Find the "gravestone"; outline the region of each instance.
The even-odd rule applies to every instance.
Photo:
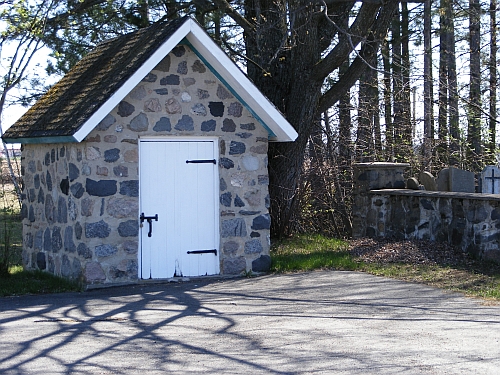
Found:
[[[436,180],[437,190],[440,191],[450,191],[449,188],[449,168],[444,168],[439,172]]]
[[[460,192],[475,193],[475,176],[473,172],[468,171],[453,167],[449,167],[449,191],[456,192]]]
[[[480,178],[481,188],[481,192],[485,194],[500,194],[500,169],[495,166],[486,166],[481,173]]]
[[[430,172],[425,171],[420,173],[419,177],[420,179],[420,183],[424,186],[425,190],[430,191],[435,191],[437,190],[436,181],[434,177]]]
[[[417,179],[413,177],[411,177],[407,179],[406,184],[407,189],[418,190],[419,190],[419,183]]]

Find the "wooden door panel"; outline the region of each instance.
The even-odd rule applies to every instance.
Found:
[[[141,211],[146,215],[158,214],[158,222],[153,222],[153,237],[147,237],[148,226],[145,222],[141,231],[141,278],[166,278],[174,276],[194,276],[219,273],[218,224],[217,166],[212,163],[185,163],[191,160],[215,160],[216,145],[214,141],[143,141],[141,145],[140,157],[141,175]],[[218,254],[188,254],[188,251],[198,251],[200,250],[216,250]]]

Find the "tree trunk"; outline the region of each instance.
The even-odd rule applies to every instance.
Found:
[[[489,102],[489,141],[488,146],[490,155],[489,158],[489,163],[496,164],[495,152],[496,148],[496,133],[497,111],[497,48],[497,32],[496,30],[497,26],[496,22],[497,0],[490,0],[490,50],[489,73],[489,87],[490,91]]]
[[[383,96],[384,102],[384,111],[385,125],[386,129],[385,131],[386,147],[385,145],[386,160],[390,161],[394,161],[394,128],[392,118],[392,100],[391,77],[391,68],[389,46],[387,38],[382,45],[381,51],[383,64],[384,74],[383,80],[384,86]]]
[[[449,138],[450,136],[449,145],[448,162],[450,166],[460,166],[461,157],[461,134],[459,124],[459,108],[458,110],[459,100],[457,82],[457,72],[455,46],[454,15],[451,0],[446,0],[445,16],[448,22],[446,30],[447,39],[447,68],[448,94]]]
[[[320,128],[319,119],[315,116],[321,94],[321,83],[310,78],[312,68],[320,59],[320,53],[318,33],[318,20],[311,16],[311,10],[305,10],[294,14],[294,32],[291,41],[295,47],[287,50],[282,48],[284,40],[289,36],[285,17],[282,17],[286,9],[282,3],[268,0],[253,0],[247,3],[246,19],[257,19],[255,35],[246,37],[247,49],[247,56],[259,65],[249,64],[247,71],[257,86],[285,115],[300,135],[294,143],[269,143],[269,169],[272,224],[271,232],[273,236],[281,237],[293,231],[297,204],[297,190],[303,167],[306,147],[314,128]]]
[[[432,58],[431,35],[431,0],[426,0],[424,4],[424,130],[423,169],[429,171],[431,166],[432,148],[432,143],[433,113],[432,106],[433,102],[432,77]]]
[[[402,94],[401,98],[402,102],[401,104],[403,112],[403,134],[404,142],[408,147],[410,152],[412,149],[412,142],[411,109],[410,69],[411,69],[410,59],[409,36],[410,32],[409,27],[409,14],[407,2],[401,2],[401,44],[402,80]]]
[[[352,126],[351,117],[351,94],[350,90],[346,90],[344,94],[341,97],[338,104],[339,118],[338,141],[338,156],[339,171],[341,175],[340,182],[343,185],[350,183],[349,173],[351,166],[351,130]],[[338,68],[338,75],[341,76],[346,73],[349,67],[349,59],[348,59]],[[344,18],[343,20],[339,21],[339,26],[346,31],[348,27],[348,18]]]
[[[371,118],[373,118],[374,143],[375,149],[375,160],[383,161],[382,135],[381,137],[380,109],[379,106],[380,98],[379,87],[378,74],[376,70],[370,70],[371,76],[371,83],[370,92],[369,96],[371,101],[370,105],[371,111]],[[373,64],[376,68],[378,64],[378,59],[379,58],[375,57]]]
[[[361,162],[368,162],[378,160],[377,151],[381,151],[381,143],[380,126],[378,104],[379,106],[377,71],[371,68],[366,70],[364,74],[360,77],[359,83],[358,104],[358,122],[356,146],[357,154],[357,160]],[[373,60],[368,62],[374,68],[377,64],[377,56],[374,56]]]
[[[477,172],[481,169],[482,161],[481,126],[481,67],[480,44],[480,14],[481,12],[479,0],[469,0],[469,35],[470,57],[470,85],[469,94],[468,117],[468,132],[467,136],[468,150],[468,156],[467,158],[471,169]]]
[[[356,152],[356,161],[361,162],[370,162],[374,161],[373,130],[373,122],[371,116],[371,111],[370,106],[372,102],[370,95],[370,89],[372,76],[370,70],[367,70],[360,78],[359,82],[358,101],[358,116],[357,133],[355,146]]]
[[[405,129],[404,99],[403,88],[402,54],[401,25],[401,12],[398,12],[394,18],[391,27],[392,43],[392,62],[391,66],[392,70],[393,116],[393,122],[395,138],[394,139],[395,161],[400,162],[404,162],[408,161],[407,155],[408,156],[406,144]]]
[[[449,5],[449,0],[441,0],[440,5],[440,49],[439,72],[438,116],[438,142],[436,155],[438,160],[438,163],[444,166],[448,164],[448,93],[448,88],[449,84],[448,79],[448,55],[450,46],[448,45],[449,39],[449,21],[446,15],[446,10]],[[424,35],[430,37],[430,32],[424,31]],[[426,16],[424,16],[424,20],[427,20]],[[424,26],[427,23],[424,21]],[[427,0],[425,6],[427,7]]]

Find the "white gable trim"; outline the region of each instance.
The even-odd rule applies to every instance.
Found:
[[[142,80],[146,75],[152,71],[154,67],[178,45],[190,30],[190,22],[184,22],[152,55],[113,95],[90,117],[74,135],[75,139],[80,142],[98,125],[100,121],[112,111]]]
[[[203,56],[210,65],[250,108],[264,124],[264,126],[268,127],[276,137],[270,140],[283,142],[290,141],[294,141],[298,135],[295,130],[277,109],[246,76],[194,20],[190,20],[191,24],[191,33],[185,37],[195,49],[199,53]]]
[[[273,133],[270,140],[283,142],[294,141],[298,135],[296,131],[276,108],[241,71],[233,62],[194,20],[188,19],[173,33],[129,79],[93,114],[73,136],[79,143],[98,125],[100,121],[114,109],[125,96],[133,90],[147,74],[185,38],[235,92],[264,125]]]

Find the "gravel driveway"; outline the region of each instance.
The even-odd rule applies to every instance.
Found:
[[[65,294],[0,298],[0,374],[7,374],[244,374],[500,374],[500,307],[421,285],[411,284],[354,272],[322,271],[318,272],[265,276],[248,279],[202,279],[179,283],[149,284]]]

